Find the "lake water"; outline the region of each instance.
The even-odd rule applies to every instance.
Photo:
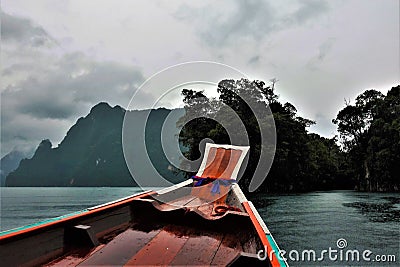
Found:
[[[348,191],[334,191],[332,192],[317,192],[301,194],[270,195],[260,194],[250,198],[253,202],[272,233],[280,248],[286,251],[285,256],[291,266],[327,265],[332,266],[343,266],[347,265],[358,266],[370,265],[375,266],[388,265],[399,266],[400,258],[400,194],[363,193]],[[1,219],[0,223],[1,231],[17,227],[80,210],[139,192],[140,188],[1,188]],[[353,259],[350,254],[345,254],[350,250],[357,250],[359,254],[359,260]],[[330,256],[322,251],[329,249],[334,250]],[[376,260],[386,259],[385,264]],[[315,252],[315,260],[312,256],[311,250]],[[365,261],[361,255],[366,251]],[[307,259],[310,253],[311,260]]]

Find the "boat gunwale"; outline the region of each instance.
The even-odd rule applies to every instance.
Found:
[[[42,229],[57,226],[63,223],[66,223],[76,219],[83,218],[89,215],[92,215],[107,210],[123,206],[131,202],[136,199],[149,196],[156,194],[156,192],[151,190],[146,191],[142,192],[126,197],[107,203],[89,208],[79,211],[46,220],[12,229],[0,232],[0,243],[7,240],[11,238],[20,236],[35,232]]]

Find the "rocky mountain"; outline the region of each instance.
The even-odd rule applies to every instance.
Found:
[[[85,117],[79,118],[75,125],[70,128],[66,136],[58,146],[53,148],[50,140],[42,140],[31,159],[23,159],[17,169],[7,175],[5,186],[137,186],[131,176],[124,159],[122,147],[122,126],[125,112],[131,112],[131,118],[139,124],[146,118],[143,111],[126,111],[118,106],[112,107],[105,103],[99,103],[91,109],[90,113]],[[162,124],[171,110],[161,108],[161,109],[152,110],[146,124],[151,126],[146,132],[146,138],[150,138],[151,142],[150,157],[157,170],[170,181],[178,181],[182,179],[182,174],[176,174],[170,166],[168,161],[161,151],[161,141],[159,137]]]

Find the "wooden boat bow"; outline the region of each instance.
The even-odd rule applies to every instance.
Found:
[[[286,261],[279,257],[279,249],[269,230],[253,205],[245,196],[236,182],[220,188],[217,195],[212,190],[212,183],[193,188],[194,182],[192,178],[181,183],[156,191],[147,191],[67,215],[0,233],[0,256],[3,266],[97,266],[101,265],[114,266],[169,266],[182,265],[191,266],[195,265],[210,266],[287,266]],[[269,253],[265,260],[260,260],[258,256],[263,249]],[[214,171],[204,164],[200,171],[210,173]],[[226,163],[227,168],[233,173],[235,169]],[[243,157],[237,153],[233,153],[236,159]],[[220,165],[224,159],[219,158]],[[227,173],[220,170],[219,174]]]

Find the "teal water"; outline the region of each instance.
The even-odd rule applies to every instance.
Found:
[[[250,197],[282,250],[287,251],[286,257],[291,266],[308,266],[312,265],[325,266],[363,266],[367,265],[378,266],[386,265],[399,266],[400,260],[400,194],[363,193],[348,191],[336,191],[332,192],[317,192],[301,194],[272,195],[260,194]],[[140,188],[1,188],[1,215],[0,225],[2,231],[33,223],[80,210],[140,192]],[[344,256],[348,250],[358,250],[360,254],[360,261],[346,261],[346,257],[339,258],[340,249]],[[330,248],[337,250],[338,259],[332,260],[327,255],[321,256],[321,252]],[[313,250],[316,254],[315,260],[302,260],[302,255],[303,250]],[[392,261],[383,263],[375,260],[376,255],[383,256],[394,255],[396,262]],[[361,254],[364,250],[370,250],[372,254],[368,257],[370,261],[363,260]],[[347,244],[345,248],[339,249],[336,242],[340,239],[344,239]],[[300,255],[296,259],[296,250]],[[290,259],[288,253],[292,253]]]
[[[2,187],[0,190],[1,195],[0,202],[1,206],[0,223],[0,227],[1,231],[11,229],[55,217],[78,211],[83,209],[101,204],[143,191],[139,188],[129,188],[87,187],[24,187]]]
[[[349,191],[336,191],[332,192],[316,192],[303,194],[277,195],[272,196],[260,195],[251,198],[281,249],[287,251],[286,257],[291,266],[308,266],[312,265],[323,266],[363,266],[367,265],[376,266],[400,266],[400,194],[364,193]],[[302,260],[301,253],[305,250],[312,250],[316,252],[316,261]],[[337,251],[337,260],[332,260],[325,254],[321,258],[321,252],[330,248]],[[376,262],[375,255],[383,256],[394,255],[397,261]],[[346,258],[347,250],[359,250],[360,261],[352,261],[350,255]],[[348,245],[342,249],[338,248],[337,243],[339,239],[344,239]],[[365,250],[369,250],[373,253],[366,259],[371,261],[363,260],[362,254]],[[288,254],[293,250],[298,251],[300,255],[296,258],[296,252],[292,252],[292,260]],[[340,260],[340,250],[343,252],[342,260]],[[332,259],[335,259],[335,253],[332,253]],[[307,260],[307,254],[303,254]],[[318,258],[323,259],[318,262]]]

